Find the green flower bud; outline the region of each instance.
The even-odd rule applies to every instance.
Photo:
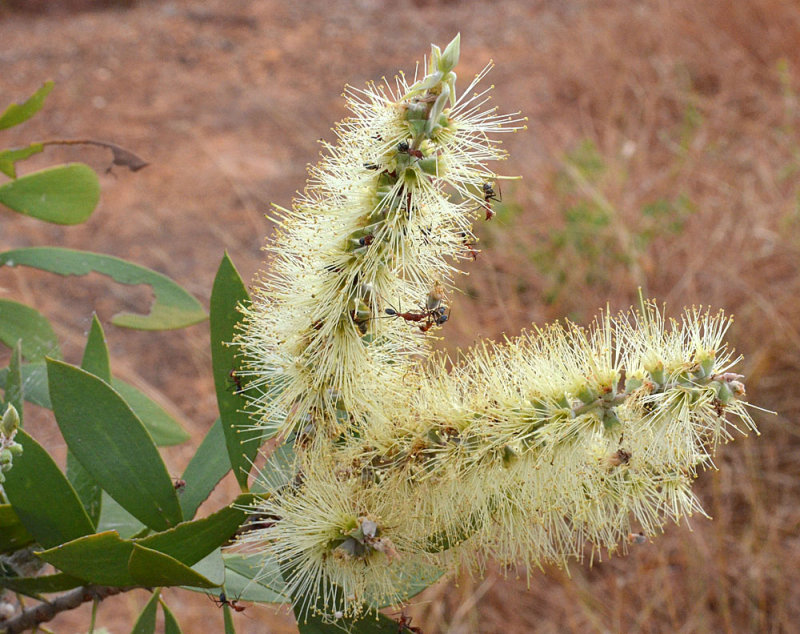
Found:
[[[603,423],[604,427],[607,431],[611,430],[620,425],[620,421],[614,409],[608,409],[604,411],[603,418]]]
[[[577,396],[582,402],[588,405],[594,402],[598,397],[594,390],[592,390],[588,385],[583,385],[579,391],[578,390]]]
[[[715,387],[719,401],[724,405],[728,405],[734,401],[736,397],[733,391],[728,383],[724,381],[720,382],[715,381],[711,385]]]
[[[19,415],[13,404],[9,404],[0,423],[0,434],[1,434],[8,438],[12,437],[19,425]]]
[[[650,368],[647,368],[648,373],[649,373],[653,381],[658,385],[663,385],[665,381],[664,367],[662,362],[659,361],[657,364]]]
[[[630,393],[634,391],[643,385],[643,380],[639,378],[635,377],[631,377],[626,379],[625,384],[625,391]]]
[[[15,456],[20,456],[23,452],[23,448],[21,444],[13,442],[6,448]]]
[[[460,32],[446,47],[438,62],[438,70],[445,74],[451,71],[458,63],[460,55]]]
[[[9,449],[5,448],[0,451],[0,468],[4,468],[7,464],[10,468],[13,458],[13,454]]]
[[[428,66],[429,68],[429,73],[433,73],[438,69],[442,55],[441,48],[435,44],[431,44],[431,52]]]

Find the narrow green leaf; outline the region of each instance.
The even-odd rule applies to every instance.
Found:
[[[167,554],[185,564],[191,566],[228,541],[246,518],[248,514],[241,508],[252,503],[254,496],[246,494],[240,496],[229,506],[203,519],[181,523],[175,528],[136,540],[137,543],[148,548]]]
[[[226,570],[225,579],[224,590],[227,596],[231,597],[235,597],[243,601],[258,603],[268,603],[281,604],[288,603],[289,599],[284,595],[278,593],[263,584],[255,582],[251,579],[231,570]]]
[[[182,515],[173,483],[151,438],[140,421],[118,393],[100,379],[78,368],[59,361],[48,360],[48,380],[54,414],[68,447],[91,475],[121,506],[153,530],[164,530],[182,521]]]
[[[140,533],[146,526],[130,514],[105,492],[102,492],[101,506],[101,510],[97,525],[97,532],[102,532],[111,530],[115,530],[124,539],[128,539]]]
[[[73,163],[40,170],[15,179],[0,186],[0,203],[21,214],[33,217],[51,223],[65,225],[73,225],[82,223],[90,216],[99,202],[100,186],[96,173],[87,165],[79,163]]]
[[[190,568],[196,572],[211,581],[215,587],[219,587],[223,585],[226,571],[222,554],[220,548],[217,548]]]
[[[21,370],[21,339],[15,346],[12,352],[9,364],[6,384],[5,385],[5,406],[13,405],[17,412],[19,417],[19,426],[23,427],[23,411],[24,387]],[[1,407],[0,413],[4,413],[7,407]]]
[[[102,326],[94,313],[81,364],[81,368],[108,383],[111,381],[111,374],[109,354]]]
[[[39,153],[43,151],[43,145],[40,143],[33,143],[26,147],[0,151],[0,172],[11,178],[16,178],[16,162],[24,160],[35,154]]]
[[[232,379],[241,366],[235,348],[229,345],[233,340],[236,330],[236,325],[243,317],[236,307],[249,301],[249,296],[240,276],[226,253],[215,276],[210,302],[210,326],[212,363],[217,399],[228,453],[234,474],[242,490],[248,490],[248,474],[260,443],[253,438],[252,432],[248,435],[245,430],[252,427],[249,417],[243,410],[248,404]]]
[[[38,543],[46,548],[69,541],[94,532],[94,527],[73,488],[46,451],[24,431],[19,429],[14,440],[23,446],[23,454],[14,458],[14,467],[6,473],[5,492],[21,522]]]
[[[189,585],[208,588],[215,587],[216,584],[173,558],[135,543],[129,564],[129,568],[138,585],[149,587],[158,586],[174,586]]]
[[[112,256],[57,247],[30,247],[0,253],[0,265],[16,266],[23,265],[63,275],[84,275],[94,272],[109,276],[119,283],[131,285],[143,284],[150,285],[156,298],[149,314],[119,313],[112,318],[112,324],[123,327],[145,330],[164,330],[182,328],[202,321],[207,317],[200,303],[189,293],[173,281],[159,273]]]
[[[2,504],[0,507],[0,554],[17,550],[22,548],[33,542],[34,538],[27,531],[10,504]]]
[[[246,601],[265,603],[286,603],[290,601],[280,569],[276,561],[272,558],[256,555],[245,556],[235,553],[223,555],[226,567],[225,582],[225,593],[231,597],[237,597]]]
[[[188,464],[182,478],[187,483],[180,495],[180,502],[184,517],[189,518],[194,517],[197,509],[231,468],[230,460],[225,449],[225,439],[220,418],[217,419],[208,432],[200,446]]]
[[[156,589],[144,607],[132,629],[131,634],[154,634],[156,625],[156,616],[160,593],[160,589]]]
[[[96,527],[101,511],[102,489],[76,458],[72,452],[68,450],[66,461],[66,473],[67,477],[75,489],[83,505]],[[94,315],[83,357],[81,367],[106,382],[110,381],[110,364],[108,351],[102,327],[96,315]]]
[[[152,437],[156,446],[171,446],[184,442],[190,437],[182,425],[159,405],[134,386],[112,376],[111,386],[121,395],[144,425]],[[47,382],[47,376],[45,363],[24,364],[21,369],[25,400],[41,407],[52,409]],[[213,470],[212,462],[217,454],[222,454],[223,461],[228,464],[220,478],[231,468],[221,439],[218,450],[206,456],[208,462],[203,464],[203,469]],[[0,389],[4,389],[7,381],[8,369],[3,367],[0,371]],[[222,440],[221,426],[218,433]]]
[[[22,104],[11,104],[0,116],[0,129],[6,129],[17,125],[27,120],[42,108],[45,99],[54,87],[54,81],[46,81],[35,93]]]
[[[5,588],[13,592],[36,598],[41,594],[62,592],[83,585],[86,581],[60,572],[55,574],[33,577],[8,577],[0,576],[0,588]]]
[[[182,634],[182,631],[177,620],[162,598],[161,603],[164,619],[164,634]]]
[[[114,531],[86,536],[38,553],[37,556],[62,571],[96,584],[118,586],[141,586],[148,587],[182,585],[210,588],[216,586],[213,582],[173,558],[130,541],[121,539]]]
[[[134,543],[122,539],[112,531],[85,536],[37,553],[38,557],[51,564],[63,572],[96,584],[115,586],[133,586],[138,584],[127,567],[134,548]]]
[[[189,433],[182,427],[180,423],[157,403],[136,387],[119,379],[112,378],[111,385],[123,398],[142,422],[150,434],[156,446],[173,446],[187,441],[190,437]]]
[[[10,348],[14,348],[18,341],[22,339],[22,356],[27,360],[33,362],[42,361],[46,355],[53,358],[61,358],[61,353],[57,337],[49,321],[38,311],[24,304],[5,299],[0,299],[0,340]]]
[[[29,402],[39,406],[51,409],[47,384],[46,367],[43,362],[39,362],[32,364],[26,364],[21,366],[24,399]],[[5,389],[8,377],[8,368],[4,368],[0,370],[0,388]]]
[[[295,454],[293,446],[291,442],[286,442],[274,450],[258,473],[252,488],[253,492],[258,493],[269,491],[274,491],[280,489],[293,479],[296,473],[295,458]]]

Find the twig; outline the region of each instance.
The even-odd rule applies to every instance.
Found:
[[[95,586],[83,586],[63,594],[51,601],[42,603],[26,610],[12,619],[0,624],[0,634],[16,634],[36,627],[42,623],[52,620],[58,613],[76,608],[84,602],[93,601],[100,601],[107,597],[134,589],[131,587]]]

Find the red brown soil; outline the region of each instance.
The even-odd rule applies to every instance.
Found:
[[[530,584],[490,569],[484,578],[439,584],[422,595],[409,612],[424,632],[789,632],[800,620],[800,447],[799,199],[800,147],[800,8],[780,0],[640,2],[572,0],[487,2],[358,0],[293,2],[226,0],[120,3],[78,1],[0,4],[0,103],[24,99],[47,78],[57,82],[42,115],[2,135],[3,148],[45,138],[97,138],[125,145],[152,163],[145,171],[102,176],[102,204],[85,226],[48,226],[5,212],[0,214],[0,246],[59,245],[111,253],[163,272],[184,285],[207,306],[213,275],[225,249],[248,280],[259,269],[270,202],[287,206],[318,153],[317,138],[332,139],[331,124],[344,116],[341,88],[410,68],[430,47],[462,32],[461,78],[470,77],[493,57],[496,102],[502,110],[521,110],[530,117],[529,131],[504,138],[511,159],[501,170],[525,179],[503,193],[518,210],[479,228],[484,249],[470,269],[443,335],[448,347],[468,345],[479,336],[513,335],[527,325],[569,315],[583,322],[608,302],[614,311],[635,302],[637,285],[669,305],[672,312],[697,302],[723,308],[738,315],[730,339],[742,353],[750,400],[780,413],[756,416],[763,434],[720,448],[716,461],[721,471],[703,474],[696,491],[714,521],[698,517],[623,557],[565,571],[532,572]],[[206,325],[169,333],[136,333],[111,327],[110,316],[121,309],[146,309],[148,297],[99,278],[63,280],[18,269],[0,271],[0,292],[36,306],[56,321],[67,359],[76,363],[94,309],[106,327],[115,373],[141,383],[180,412],[193,436],[191,443],[165,452],[172,471],[179,473],[215,416]],[[646,251],[589,284],[572,278],[554,304],[542,301],[549,283],[528,257],[549,232],[563,225],[555,173],[581,139],[591,139],[610,168],[606,179],[583,194],[614,209],[614,236],[635,232],[640,209],[649,202],[685,193],[696,210],[681,233],[657,237]],[[222,631],[221,617],[206,598],[168,589],[164,594],[187,632]],[[147,594],[139,590],[103,603],[98,621],[114,632],[128,631]],[[236,618],[238,632],[291,632],[292,617],[254,605]],[[99,150],[63,149],[25,163],[22,172],[60,161],[83,160],[103,173],[111,158]],[[54,631],[86,631],[88,611],[56,619]],[[222,487],[204,509],[225,504],[234,490]],[[40,424],[44,444],[61,442],[52,426]],[[573,256],[566,270],[587,273],[587,264]]]

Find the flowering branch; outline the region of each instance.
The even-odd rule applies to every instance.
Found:
[[[538,328],[504,344],[483,343],[452,361],[447,356],[432,356],[427,333],[446,324],[456,261],[470,258],[471,221],[480,214],[490,219],[495,175],[485,163],[505,156],[488,134],[518,129],[521,118],[482,110],[487,93],[470,94],[488,66],[457,100],[455,90],[458,37],[443,52],[434,45],[425,75],[409,85],[401,75],[393,91],[389,86],[348,89],[348,104],[355,116],[336,127],[339,142],[311,173],[309,186],[291,210],[281,210],[278,236],[269,244],[273,265],[246,317],[241,340],[258,427],[290,434],[298,454],[294,479],[253,510],[270,522],[240,537],[243,544],[278,562],[299,615],[317,611],[343,617],[404,600],[420,578],[434,580],[441,571],[463,564],[481,569],[488,557],[533,568],[583,557],[584,543],[592,544],[592,553],[618,550],[636,522],[647,537],[702,509],[690,489],[699,469],[710,466],[717,442],[731,439],[730,429],[756,430],[743,399],[744,383],[730,369],[737,361],[722,340],[731,319],[697,310],[686,311],[681,322],[666,322],[655,305],[643,303],[639,312],[599,318],[589,332],[571,324]]]

